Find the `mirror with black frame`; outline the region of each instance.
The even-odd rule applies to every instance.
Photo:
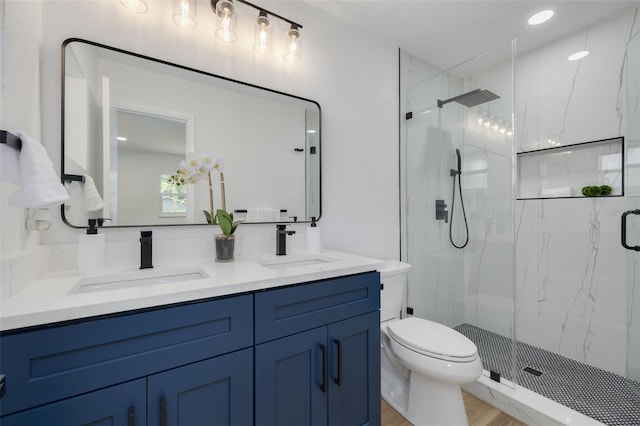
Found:
[[[248,223],[309,221],[320,216],[320,138],[321,111],[318,102],[204,72],[85,40],[69,39],[62,46],[63,81],[62,160],[63,179],[72,200],[62,206],[63,220],[72,227],[85,227],[89,218],[109,218],[102,225],[112,227],[207,224],[207,212],[223,208]]]

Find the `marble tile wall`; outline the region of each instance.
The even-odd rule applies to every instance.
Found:
[[[516,334],[519,340],[621,375],[626,373],[627,325],[626,321],[627,289],[627,254],[620,244],[620,216],[626,208],[627,198],[517,200],[515,208],[516,234]],[[636,9],[623,14],[519,57],[516,67],[516,148],[518,152],[622,136],[627,134],[626,63],[627,45],[631,37],[640,30]],[[581,61],[570,62],[565,58],[577,50],[588,50],[592,53]]]
[[[628,147],[640,145],[638,133],[627,135],[627,116],[638,113],[637,100],[627,106],[626,63],[628,41],[640,31],[639,11],[634,9],[535,50],[518,54],[515,69],[515,125],[513,137],[477,125],[481,114],[510,118],[510,65],[504,63],[483,74],[464,79],[446,78],[436,72],[422,73],[429,105],[439,96],[438,83],[457,93],[470,88],[488,88],[503,97],[499,100],[467,111],[455,105],[422,118],[423,122],[407,122],[406,157],[407,207],[407,260],[415,266],[410,276],[409,302],[416,310],[416,314],[448,324],[465,321],[524,342],[621,375],[626,375],[628,332],[634,331],[626,316],[627,306],[640,297],[628,281],[640,276],[640,261],[620,246],[620,215],[640,198],[580,198],[512,201],[517,188],[513,180],[512,149],[521,152],[626,135]],[[454,161],[453,152],[458,147],[463,153],[463,188],[471,238],[463,254],[449,244],[448,226],[434,218],[433,199],[442,198],[450,205],[451,181],[448,171]],[[413,65],[403,78],[415,87],[423,68]],[[584,48],[592,53],[582,61],[568,62],[568,55]],[[454,215],[454,236],[460,231],[461,219]]]

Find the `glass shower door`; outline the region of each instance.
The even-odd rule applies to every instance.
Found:
[[[628,108],[627,121],[627,144],[625,189],[626,209],[621,218],[621,231],[622,244],[628,248],[627,255],[628,311],[627,350],[627,377],[632,388],[640,395],[640,250],[640,206],[640,35],[636,35],[628,44],[627,55],[627,104]]]
[[[446,71],[438,69],[404,52],[401,61],[404,92],[404,141],[404,217],[406,226],[403,230],[405,253],[404,257],[412,266],[409,277],[408,303],[415,316],[428,319],[454,328],[472,340],[478,348],[485,368],[512,382],[515,376],[514,329],[515,284],[514,280],[513,181],[513,49],[511,43]]]

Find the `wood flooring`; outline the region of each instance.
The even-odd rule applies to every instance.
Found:
[[[503,412],[479,399],[468,393],[463,391],[463,397],[469,422],[469,426],[524,426],[526,425]],[[382,426],[410,426],[413,425],[409,422],[396,411],[383,399],[382,402]]]

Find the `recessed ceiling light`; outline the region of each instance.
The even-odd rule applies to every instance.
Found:
[[[120,137],[120,136],[116,138],[118,141],[127,141],[127,138],[125,137]]]
[[[554,15],[554,11],[552,10],[545,10],[535,14],[529,18],[528,23],[530,25],[538,25],[543,23],[549,20]]]
[[[579,51],[574,53],[568,57],[568,60],[573,61],[581,59],[587,56],[591,52],[584,50],[586,51]]]

